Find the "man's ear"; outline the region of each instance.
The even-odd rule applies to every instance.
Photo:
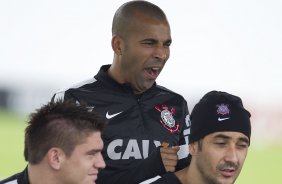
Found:
[[[195,142],[194,142],[190,144],[189,145],[189,152],[192,156],[197,155],[198,151],[198,145],[197,141]]]
[[[53,169],[58,170],[61,168],[61,164],[63,163],[66,158],[66,156],[62,149],[53,147],[54,148],[49,149],[49,151],[47,153],[47,157],[48,163]]]
[[[112,47],[113,50],[116,55],[122,55],[123,41],[121,37],[116,35],[115,34],[112,38],[112,39],[111,43]]]

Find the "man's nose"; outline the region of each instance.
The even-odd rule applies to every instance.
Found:
[[[235,145],[230,145],[227,150],[226,153],[225,157],[225,161],[227,161],[232,162],[237,164],[238,162],[238,153],[236,149]]]
[[[102,169],[105,168],[106,165],[102,155],[101,152],[98,157],[97,158],[97,159],[94,164],[93,166],[96,168]]]
[[[166,61],[168,59],[169,55],[169,48],[167,48],[163,46],[159,46],[157,47],[156,48],[154,53],[154,57],[157,59],[161,59],[159,60]]]

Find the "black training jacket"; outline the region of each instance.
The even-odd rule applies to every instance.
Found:
[[[104,148],[102,153],[106,163],[106,168],[100,171],[97,182],[99,184],[134,184],[165,173],[165,169],[160,156],[160,146],[162,142],[167,142],[171,145],[183,145],[179,153],[179,157],[178,170],[187,165],[188,147],[188,135],[190,132],[189,114],[186,100],[182,96],[156,84],[141,95],[137,96],[133,94],[132,89],[128,84],[121,85],[113,80],[107,73],[110,65],[103,65],[95,77],[78,85],[59,92],[54,95],[52,100],[64,99],[72,99],[77,103],[86,102],[90,109],[92,108],[105,118],[108,123],[103,133]]]

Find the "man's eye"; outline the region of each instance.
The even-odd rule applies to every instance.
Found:
[[[238,146],[241,148],[247,148],[249,146],[246,144],[239,144]]]
[[[94,151],[93,152],[89,152],[88,155],[89,156],[93,156],[97,155],[98,152]]]
[[[227,143],[223,142],[217,142],[214,144],[221,145],[225,145]]]
[[[171,43],[171,42],[164,44],[165,47],[170,47]]]
[[[153,45],[155,43],[153,42],[143,42],[144,45]]]

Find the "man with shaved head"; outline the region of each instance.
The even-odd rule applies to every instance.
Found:
[[[95,77],[87,81],[63,91],[59,92],[54,95],[53,100],[58,98],[71,99],[76,103],[86,102],[90,109],[93,108],[107,119],[107,125],[102,136],[104,143],[103,155],[106,163],[106,168],[99,172],[98,183],[115,184],[132,184],[140,182],[168,172],[173,172],[183,168],[187,163],[188,159],[188,141],[189,115],[187,103],[183,97],[176,93],[156,84],[156,80],[166,63],[170,55],[170,46],[172,41],[170,27],[169,23],[165,14],[158,6],[146,1],[129,1],[119,7],[114,16],[112,26],[112,36],[111,45],[114,52],[113,63],[108,65],[103,65]]]

